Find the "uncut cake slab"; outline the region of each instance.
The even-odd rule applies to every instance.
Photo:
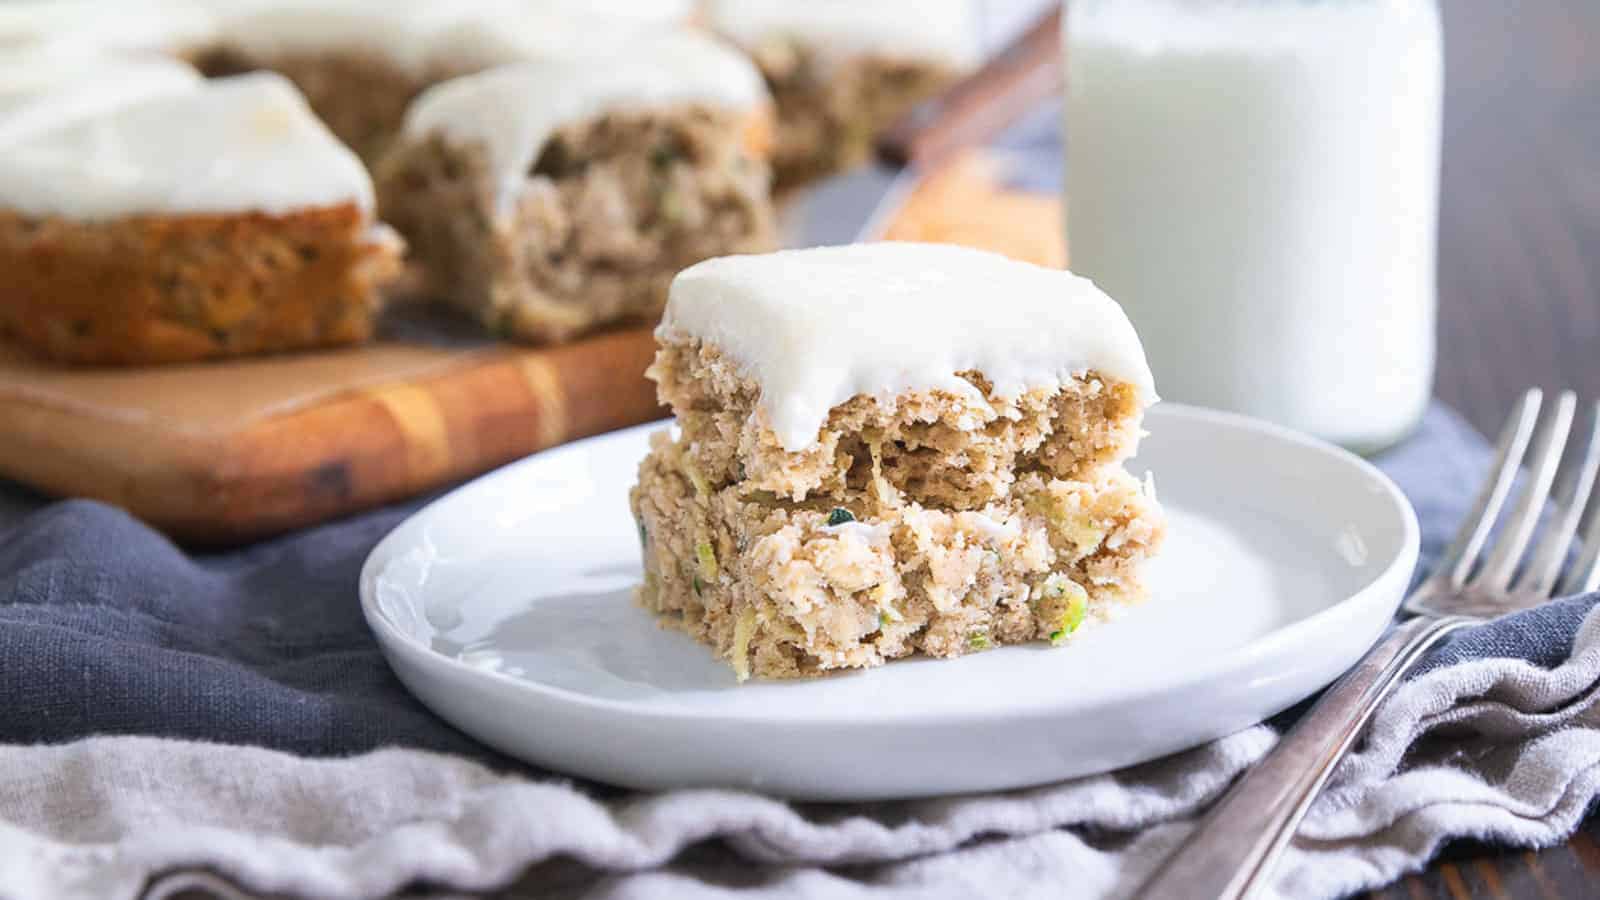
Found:
[[[508,753],[564,773],[632,787],[735,786],[806,799],[888,798],[1022,787],[1122,767],[1180,750],[1248,726],[1312,694],[1349,665],[1390,620],[1418,551],[1415,516],[1387,478],[1348,453],[1268,425],[1209,411],[1157,405],[1137,337],[1114,302],[1078,277],[953,247],[886,244],[717,259],[686,270],[673,284],[652,375],[676,420],[577,442],[524,460],[456,491],[419,513],[377,546],[361,574],[362,607],[397,674],[426,705],[467,732]]]

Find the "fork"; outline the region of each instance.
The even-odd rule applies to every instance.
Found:
[[[1517,573],[1550,497],[1575,418],[1577,398],[1573,392],[1562,392],[1540,428],[1541,391],[1527,391],[1498,439],[1494,466],[1462,527],[1430,576],[1407,598],[1402,609],[1411,617],[1381,640],[1286,733],[1274,749],[1231,788],[1203,818],[1188,841],[1146,882],[1137,896],[1147,900],[1248,897],[1264,884],[1314,799],[1376,709],[1434,644],[1457,629],[1547,601],[1558,586],[1562,595],[1600,590],[1600,500],[1591,500],[1600,466],[1600,403],[1596,407],[1588,439],[1557,493],[1554,510],[1536,549]],[[1482,553],[1526,457],[1528,476],[1521,494],[1485,558]],[[1565,565],[1582,521],[1581,551],[1573,566]],[[1594,506],[1583,522],[1584,507]]]

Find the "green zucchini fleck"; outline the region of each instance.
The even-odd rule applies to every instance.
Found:
[[[659,144],[651,149],[650,159],[652,166],[659,171],[667,168],[678,158],[679,154],[675,148],[666,144]]]
[[[847,509],[841,507],[832,509],[829,515],[826,524],[831,527],[837,526],[856,521],[855,516]]]
[[[719,571],[716,555],[712,544],[706,541],[702,541],[696,544],[695,550],[699,568],[697,576],[702,578],[707,582],[713,582],[718,579]]]

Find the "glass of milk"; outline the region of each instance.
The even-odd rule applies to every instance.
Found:
[[[1432,390],[1436,301],[1436,244],[1443,66],[1437,0],[1067,0],[1067,208],[1071,266],[1122,302],[1144,340],[1162,398],[1258,415],[1364,452],[1383,448],[1405,436],[1420,419]]]

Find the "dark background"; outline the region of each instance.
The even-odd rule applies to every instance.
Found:
[[[1447,92],[1440,241],[1439,396],[1465,413],[1481,431],[1494,432],[1519,392],[1528,386],[1577,389],[1588,403],[1600,399],[1600,0],[1441,0],[1445,26]],[[1587,828],[1566,845],[1535,853],[1465,845],[1454,847],[1424,875],[1410,878],[1376,895],[1385,899],[1600,897],[1600,819],[1592,817]]]
[[[1587,400],[1600,399],[1600,3],[1595,0],[1442,0],[1445,23],[1447,94],[1440,241],[1440,301],[1438,393],[1487,433],[1495,430],[1517,394],[1527,386],[1578,389]]]

